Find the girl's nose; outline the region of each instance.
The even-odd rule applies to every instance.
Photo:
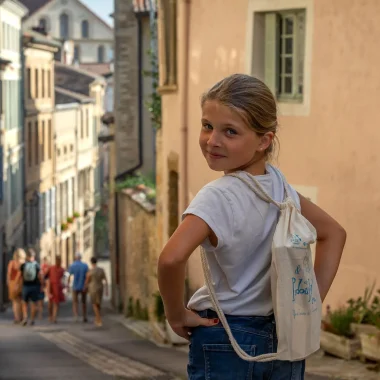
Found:
[[[213,146],[219,146],[220,144],[220,137],[218,133],[214,130],[213,130],[209,137],[208,142],[207,140],[208,145]]]

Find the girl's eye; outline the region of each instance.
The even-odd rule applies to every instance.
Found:
[[[203,124],[203,128],[205,128],[207,130],[212,130],[212,126],[209,124]]]
[[[234,130],[229,128],[227,131],[227,134],[230,135],[235,135],[238,133]]]

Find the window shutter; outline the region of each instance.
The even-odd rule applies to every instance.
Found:
[[[43,194],[38,193],[38,219],[39,231],[38,236],[41,237],[44,231],[43,229],[44,225],[44,215],[43,211],[44,207],[43,202]]]
[[[56,189],[54,186],[51,190],[51,224],[52,228],[55,228],[56,226]]]
[[[68,217],[72,217],[73,215],[73,201],[72,203],[73,197],[73,180],[70,178],[68,181]]]
[[[280,36],[278,15],[275,13],[269,13],[265,15],[265,82],[275,96],[277,96],[279,88],[278,89],[279,79],[279,56]]]
[[[46,212],[47,221],[46,230],[50,228],[51,228],[51,190],[50,188],[46,194],[46,208],[45,212]]]

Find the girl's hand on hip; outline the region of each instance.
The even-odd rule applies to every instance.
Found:
[[[200,317],[197,313],[187,309],[185,309],[183,316],[181,321],[173,321],[167,320],[175,333],[180,336],[186,339],[186,340],[190,340],[191,330],[192,328],[200,326],[204,326],[209,327],[217,325],[219,322],[218,318],[211,319],[205,318]]]

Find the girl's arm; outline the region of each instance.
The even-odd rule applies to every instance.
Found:
[[[165,313],[168,321],[176,333],[181,336],[188,338],[188,331],[187,327],[193,327],[201,325],[213,325],[219,322],[216,320],[210,320],[201,318],[196,314],[186,309],[184,303],[184,294],[185,270],[188,259],[193,252],[209,235],[214,235],[209,226],[200,218],[194,215],[187,215],[183,221],[171,237],[161,253],[158,263],[158,280],[159,288],[165,308]]]
[[[345,244],[346,240],[346,232],[342,226],[324,211],[301,195],[299,194],[301,206],[301,214],[317,229],[317,238],[314,268],[319,289],[322,301],[324,300],[336,275]]]
[[[7,284],[9,285],[11,278],[11,273],[13,265],[13,260],[12,260],[8,263],[7,274]]]

